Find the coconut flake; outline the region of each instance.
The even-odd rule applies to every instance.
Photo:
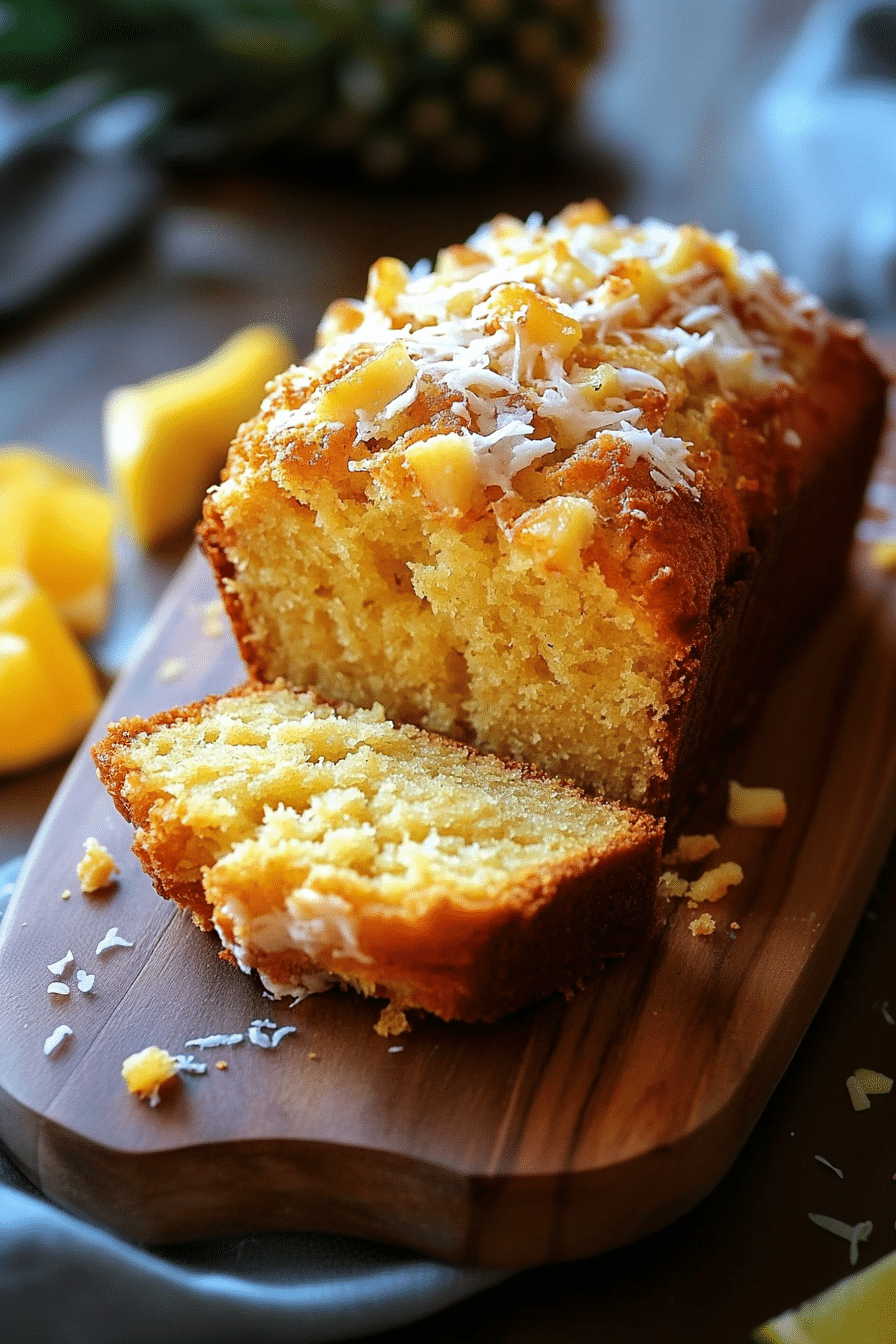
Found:
[[[275,1049],[286,1035],[296,1032],[296,1027],[291,1025],[286,1025],[277,1029],[273,1034],[271,1038],[271,1046]]]
[[[47,986],[47,994],[57,996],[68,996],[70,992],[69,986],[62,982],[56,981]]]
[[[613,431],[613,436],[628,447],[628,465],[632,466],[641,458],[650,464],[650,476],[661,488],[671,490],[679,487],[695,497],[699,494],[691,483],[695,478],[694,470],[687,461],[689,445],[679,438],[665,436],[658,430],[652,432],[632,426]]]
[[[56,1050],[66,1038],[73,1035],[73,1029],[67,1025],[59,1025],[50,1036],[46,1038],[43,1048],[44,1056],[48,1056]]]
[[[96,955],[100,955],[109,950],[116,947],[132,948],[135,944],[123,938],[119,935],[117,926],[109,929],[104,937],[96,948]]]
[[[53,963],[47,965],[47,969],[54,975],[59,976],[73,963],[74,959],[73,952],[69,949],[65,956]]]
[[[237,1045],[244,1040],[244,1034],[241,1032],[229,1034],[215,1034],[189,1040],[184,1044],[187,1048],[192,1047],[202,1049],[218,1048]]]
[[[821,1155],[815,1154],[814,1159],[834,1172],[840,1179],[844,1179],[844,1174],[842,1170],[834,1165]]]
[[[858,1244],[867,1240],[873,1230],[873,1223],[869,1221],[864,1221],[853,1226],[830,1216],[809,1213],[808,1218],[816,1225],[850,1242],[850,1251],[849,1260],[851,1265],[856,1265],[858,1260]]]
[[[76,973],[77,987],[83,993],[88,993],[92,992],[95,980],[95,975],[87,972],[82,969],[78,969]]]
[[[264,1049],[270,1049],[272,1046],[271,1038],[263,1030],[253,1024],[249,1028],[247,1034],[250,1043]]]
[[[194,1074],[201,1075],[207,1072],[207,1064],[196,1062],[192,1055],[175,1055],[174,1058],[178,1071],[183,1074]]]

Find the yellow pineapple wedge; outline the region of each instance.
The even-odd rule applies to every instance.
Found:
[[[896,1251],[859,1272],[846,1278],[794,1311],[789,1311],[757,1328],[753,1334],[754,1341],[770,1344],[892,1344],[896,1337]]]
[[[216,480],[225,461],[229,445],[241,423],[256,412],[267,382],[294,362],[295,352],[287,337],[277,327],[262,325],[240,330],[207,359],[194,366],[162,375],[139,385],[117,389],[107,396],[104,412],[104,439],[110,477],[128,529],[143,546],[155,546],[179,533],[198,518],[205,490]]]
[[[14,445],[0,450],[0,567],[24,568],[45,590],[59,613],[79,637],[87,638],[100,632],[107,620],[113,570],[112,535],[113,509],[109,495],[93,483],[86,474],[35,449]]]
[[[28,769],[75,748],[100,707],[101,697],[95,674],[86,656],[58,614],[48,596],[24,570],[0,569],[0,774]]]

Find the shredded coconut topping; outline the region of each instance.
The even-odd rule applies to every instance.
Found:
[[[77,969],[76,976],[77,986],[80,992],[84,993],[88,993],[92,992],[95,980],[95,975],[87,972],[82,969]]]
[[[64,957],[51,964],[48,964],[47,969],[54,975],[59,976],[73,963],[74,959],[73,953],[70,948]]]
[[[62,982],[56,981],[47,986],[47,993],[54,996],[68,996],[70,992],[69,986]]]
[[[644,459],[656,487],[696,496],[695,472],[687,458],[693,444],[644,425],[638,394],[667,395],[662,377],[632,365],[632,353],[638,349],[672,368],[692,367],[698,377],[715,378],[724,397],[793,382],[783,363],[783,337],[797,329],[814,333],[820,320],[819,302],[782,277],[766,254],[744,252],[730,233],[714,237],[690,225],[678,228],[654,219],[635,226],[624,218],[602,219],[599,211],[575,207],[546,224],[534,215],[523,223],[504,217],[482,227],[443,265],[418,264],[410,273],[397,262],[389,262],[390,286],[372,282],[365,302],[351,306],[355,328],[328,330],[304,373],[329,368],[360,347],[375,355],[399,341],[414,366],[414,378],[384,408],[358,411],[356,445],[399,436],[401,417],[426,390],[446,389],[455,397],[450,409],[464,423],[482,484],[511,492],[515,475],[541,458],[591,441],[600,450],[619,442],[628,449],[628,464]],[[268,425],[269,438],[321,423],[315,408],[327,389],[318,389],[297,409],[277,409]],[[600,341],[618,346],[613,392],[605,396],[586,352]],[[361,458],[350,465],[356,471],[369,470],[376,458]]]

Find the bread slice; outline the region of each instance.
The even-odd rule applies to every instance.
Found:
[[[364,301],[338,300],[324,316],[315,353],[276,380],[255,420],[243,426],[231,450],[225,479],[207,498],[202,536],[251,675],[317,687],[330,698],[383,706],[388,715],[536,765],[595,791],[670,816],[679,816],[793,643],[837,588],[881,427],[886,383],[853,324],[841,323],[762,255],[695,227],[612,219],[598,202],[583,202],[546,223],[500,216],[464,244],[442,250],[431,273],[386,257],[374,264]]]
[[[491,1020],[555,991],[571,989],[610,958],[644,943],[654,923],[662,827],[653,819],[629,808],[599,801],[526,765],[505,762],[418,729],[389,723],[381,710],[330,704],[312,692],[248,684],[229,693],[146,719],[123,719],[93,748],[98,774],[121,812],[137,829],[134,850],[161,894],[188,908],[201,928],[213,927],[244,971],[255,970],[274,995],[300,995],[339,983],[450,1019]]]

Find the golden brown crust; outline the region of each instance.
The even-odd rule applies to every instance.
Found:
[[[421,1008],[447,1020],[490,1022],[556,992],[570,992],[595,976],[603,961],[630,953],[647,942],[656,927],[657,833],[645,828],[639,840],[587,867],[579,864],[553,876],[549,885],[516,897],[487,912],[466,909],[446,900],[422,920],[410,921],[393,912],[373,911],[361,919],[357,940],[374,964],[352,963],[349,958],[312,963],[300,953],[254,954],[249,960],[272,984],[294,983],[305,971],[323,969],[364,994],[387,998],[398,1009]]]

